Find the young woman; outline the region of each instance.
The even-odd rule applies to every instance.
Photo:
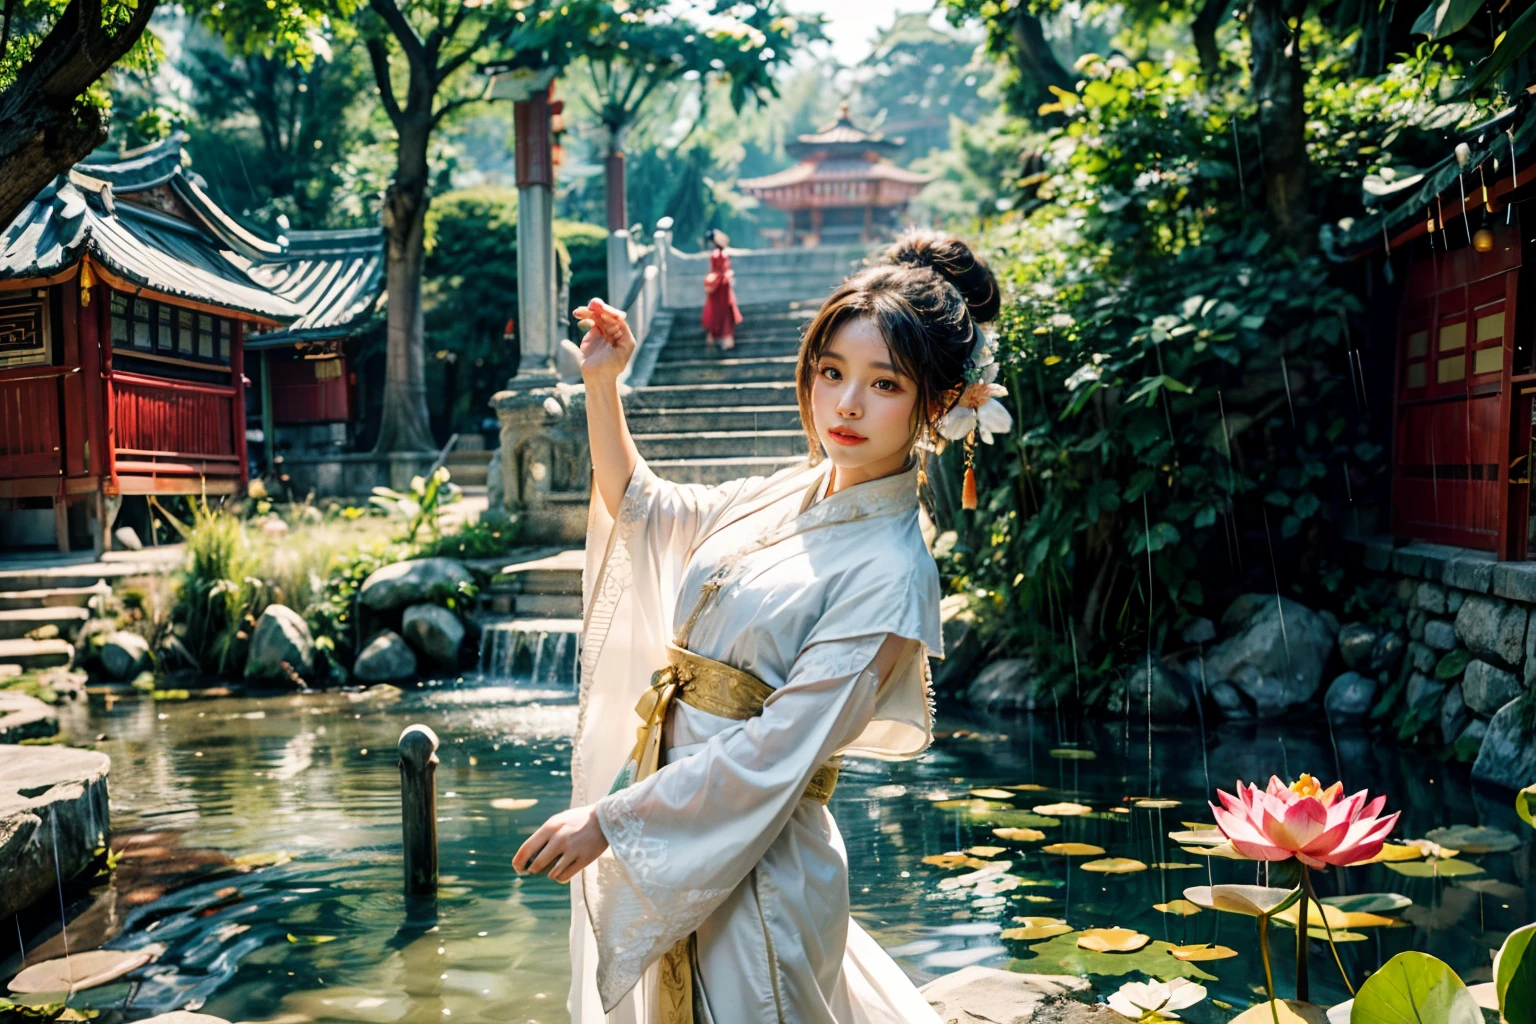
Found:
[[[705,245],[710,251],[710,268],[704,279],[706,297],[701,318],[706,334],[706,344],[712,347],[718,343],[723,351],[730,351],[735,347],[734,335],[736,327],[743,319],[735,299],[733,286],[734,274],[727,251],[729,237],[717,229],[710,229],[705,236]]]
[[[826,807],[844,754],[895,760],[917,756],[931,742],[928,657],[942,657],[937,569],[919,531],[917,445],[972,387],[984,358],[977,324],[994,318],[1000,305],[993,276],[962,242],[915,234],[892,248],[889,263],[857,273],[831,296],[804,334],[797,374],[799,404],[811,451],[807,461],[774,474],[711,487],[663,482],[641,460],[627,429],[615,381],[635,346],[621,312],[597,300],[575,312],[593,325],[581,344],[595,485],[589,520],[579,720],[573,750],[574,807],[549,819],[517,850],[514,866],[573,885],[571,1020],[576,1024],[928,1024],[939,1019],[892,959],[849,917],[848,863],[840,834]]]

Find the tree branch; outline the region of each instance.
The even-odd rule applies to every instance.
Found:
[[[393,0],[369,0],[370,7],[388,26],[392,35],[397,39],[407,60],[414,66],[429,66],[422,41],[409,21]]]
[[[483,97],[473,96],[465,96],[456,98],[445,103],[432,115],[432,123],[433,129],[451,112],[481,100]]]
[[[1075,80],[1059,62],[1045,37],[1039,18],[1030,12],[1027,4],[1019,4],[1009,34],[1016,53],[1016,61],[1022,74],[1035,85],[1035,96],[1043,101],[1051,95],[1048,90],[1051,85],[1070,91],[1075,86]],[[1028,116],[1037,119],[1042,118],[1032,109]],[[1060,119],[1059,115],[1045,120]]]
[[[401,109],[395,96],[390,76],[389,58],[387,48],[382,40],[375,38],[368,38],[365,43],[370,59],[379,93],[387,114],[397,129],[401,126],[402,115]]]
[[[1192,23],[1191,32],[1201,68],[1208,83],[1214,82],[1221,72],[1221,54],[1215,38],[1221,22],[1229,9],[1231,0],[1205,0]]]

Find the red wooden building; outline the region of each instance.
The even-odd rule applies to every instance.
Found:
[[[841,106],[837,121],[815,134],[801,135],[787,148],[800,161],[791,168],[762,177],[740,180],[738,188],[790,216],[785,245],[828,245],[878,241],[892,237],[901,227],[907,205],[932,178],[894,165],[886,154],[901,147],[902,142],[854,126],[846,102]]]
[[[251,331],[312,323],[334,328],[372,305],[378,294],[379,274],[330,255],[320,234],[268,241],[243,228],[208,196],[206,183],[186,168],[179,136],[136,152],[83,162],[45,189],[0,235],[0,548],[37,543],[47,520],[58,548],[110,546],[111,525],[125,496],[163,494],[230,494],[242,492],[247,480],[245,338]],[[383,255],[374,231],[377,263]]]

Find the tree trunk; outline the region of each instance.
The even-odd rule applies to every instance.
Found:
[[[1039,115],[1036,109],[1039,105],[1055,101],[1055,96],[1048,89],[1052,86],[1071,91],[1075,88],[1076,80],[1058,60],[1045,37],[1039,18],[1030,12],[1027,4],[1019,3],[1010,34],[1021,76],[1033,85],[1031,107],[1025,114],[1031,118],[1047,123],[1062,121],[1062,115]]]
[[[427,149],[432,120],[429,112],[406,111],[398,123],[397,169],[384,198],[384,227],[386,239],[387,347],[384,405],[375,452],[420,452],[435,449],[429,423],[424,368],[424,330],[422,300],[422,278],[424,259],[424,222],[429,200],[427,194],[428,176]]]
[[[1216,37],[1222,19],[1229,9],[1231,0],[1205,0],[1191,26],[1192,37],[1202,71],[1208,86],[1213,85],[1221,76],[1221,54]]]
[[[616,143],[610,149],[605,159],[605,179],[607,226],[610,232],[628,230],[627,209],[625,155]],[[615,297],[615,301],[621,301],[623,297]]]
[[[18,69],[15,80],[0,95],[0,227],[10,223],[45,186],[107,139],[106,122],[100,110],[81,102],[81,96],[139,39],[156,5],[156,0],[140,0],[126,24],[106,28],[100,3],[89,0],[71,0],[26,63]]]
[[[1299,4],[1293,0],[1254,0],[1250,15],[1253,87],[1258,107],[1266,199],[1277,239],[1304,255],[1314,247],[1311,213],[1307,204],[1308,158],[1305,143],[1305,114],[1303,104],[1303,74],[1298,43],[1287,24]]]

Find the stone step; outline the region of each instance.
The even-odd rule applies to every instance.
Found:
[[[700,431],[757,431],[798,429],[800,425],[799,408],[795,405],[702,408],[648,409],[626,410],[626,416],[634,435]]]
[[[519,593],[514,599],[513,604],[514,614],[519,618],[581,619],[583,611],[581,595],[578,588],[578,593],[570,594]]]
[[[792,387],[795,378],[796,356],[762,358],[724,358],[705,360],[688,360],[658,363],[652,376],[652,386],[724,383],[788,382]]]
[[[677,338],[671,339],[658,355],[657,366],[683,361],[712,361],[730,358],[796,357],[801,349],[798,337],[781,340],[756,340],[748,341],[738,338],[735,348],[728,352],[716,347],[710,347],[701,340],[680,343]]]
[[[80,628],[90,618],[90,612],[84,607],[65,606],[61,607],[41,607],[0,610],[0,640],[21,639],[29,632],[47,625],[55,625],[66,640],[73,640]]]
[[[688,384],[655,384],[636,390],[626,401],[626,410],[671,409],[684,407],[707,408],[797,405],[797,394],[791,371],[790,377],[784,380],[741,383],[726,383],[704,382]]]
[[[40,640],[18,639],[2,639],[0,643],[0,664],[15,664],[26,670],[36,670],[71,665],[74,650],[73,645],[63,639]]]
[[[70,587],[0,592],[0,610],[45,607],[86,607],[93,596],[110,594],[110,586],[100,580],[97,585],[82,587]]]
[[[699,431],[634,435],[634,439],[640,454],[649,462],[654,460],[765,456],[792,456],[805,453],[807,446],[806,435],[801,429],[785,430],[737,431]]]
[[[580,616],[579,600],[582,592],[581,578],[584,565],[584,551],[580,548],[573,548],[548,557],[506,566],[492,582],[491,589],[504,592],[511,591],[521,595],[576,596],[578,605],[576,616]]]
[[[805,461],[804,456],[760,456],[758,457],[679,459],[648,461],[649,466],[660,478],[679,483],[692,483],[715,485],[752,476],[768,477],[786,467]]]

